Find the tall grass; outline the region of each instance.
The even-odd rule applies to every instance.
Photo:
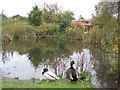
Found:
[[[117,35],[117,30],[118,26],[117,23],[117,19],[113,17],[112,16],[111,20],[108,21],[110,22],[105,23],[105,20],[103,23],[102,21],[100,25],[99,22],[101,21],[97,20],[99,21],[95,20],[93,22],[93,27],[89,32],[89,34],[85,34],[84,37],[85,42],[88,43],[86,42],[97,44],[114,44],[112,43],[116,44],[118,33]],[[96,23],[98,24],[94,24],[94,22]],[[101,20],[103,18],[102,16]],[[106,24],[103,24],[104,23]]]
[[[84,41],[85,43],[89,43],[100,44],[102,42],[103,36],[100,29],[94,29],[92,30],[88,33],[84,35]]]
[[[80,28],[73,28],[67,31],[67,38],[71,39],[75,39],[82,40],[83,38],[84,32],[85,31]]]
[[[35,36],[35,28],[29,25],[25,24],[25,22],[16,21],[11,19],[9,19],[3,22],[3,27],[2,34],[4,38],[8,38],[8,37],[13,39],[14,38],[22,38],[25,37],[23,38]]]
[[[116,33],[117,28],[110,28],[112,29],[108,28],[102,28],[104,29],[97,28],[93,28],[89,33],[84,35],[84,41],[87,42],[97,44],[110,44],[114,43],[115,39],[116,41],[117,35],[117,31]]]

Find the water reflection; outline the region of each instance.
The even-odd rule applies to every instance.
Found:
[[[65,73],[66,71],[69,67],[70,61],[73,60],[76,62],[76,65],[74,66],[78,72],[82,71],[86,69],[88,71],[93,73],[91,74],[95,74],[95,70],[94,72],[93,67],[94,67],[91,61],[90,60],[90,56],[89,51],[88,49],[84,49],[82,53],[81,54],[79,53],[74,53],[68,57],[62,58],[57,58],[52,60],[52,61],[48,59],[43,62],[41,58],[40,59],[41,55],[33,56],[36,58],[30,58],[28,57],[32,54],[29,55],[29,54],[20,55],[18,52],[14,51],[10,52],[6,52],[7,56],[8,59],[9,57],[9,60],[5,62],[4,63],[2,68],[1,69],[2,75],[5,76],[15,78],[15,77],[19,77],[19,79],[24,80],[33,78],[42,79],[43,79],[42,75],[41,73],[43,68],[47,67],[48,68],[54,72],[58,75],[61,74],[62,74],[64,78],[65,77]],[[36,53],[40,54],[41,53],[35,52],[34,53],[38,54]],[[37,69],[35,66],[37,63]],[[37,59],[37,61],[35,60],[34,62],[34,59]],[[33,53],[32,55],[34,55]]]
[[[113,77],[111,77],[111,75],[109,71],[111,68],[112,67],[105,57],[104,59],[103,57],[100,48],[93,48],[89,47],[89,49],[85,47],[82,46],[84,46],[82,42],[75,41],[71,41],[53,40],[37,40],[39,41],[32,40],[32,42],[28,40],[26,41],[15,41],[9,44],[10,45],[6,44],[3,45],[3,49],[0,53],[1,55],[2,53],[2,63],[3,65],[4,66],[0,67],[0,74],[3,76],[14,78],[19,77],[20,80],[25,80],[35,78],[40,80],[44,78],[41,73],[43,68],[47,67],[48,68],[52,71],[59,75],[61,74],[64,79],[66,70],[69,68],[70,61],[74,60],[76,64],[74,65],[75,69],[79,72],[86,70],[90,72],[91,72],[91,76],[93,76],[93,80],[91,81],[97,88],[102,87],[117,87],[115,78]]]

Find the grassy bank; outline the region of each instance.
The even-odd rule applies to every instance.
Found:
[[[73,83],[66,79],[60,79],[62,80],[55,81],[51,81],[47,83],[46,84],[46,80],[38,81],[37,83],[34,81],[27,81],[13,80],[8,80],[10,81],[6,80],[3,80],[2,88],[94,88],[94,86],[88,81],[79,81],[75,83]]]

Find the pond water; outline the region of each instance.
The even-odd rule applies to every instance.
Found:
[[[84,44],[80,41],[75,41],[54,39],[44,39],[36,40],[32,39],[34,40],[15,40],[9,43],[4,43],[2,46],[2,51],[0,51],[1,56],[2,55],[0,64],[3,66],[0,66],[0,75],[6,77],[14,78],[18,77],[21,80],[29,80],[33,78],[41,80],[45,78],[42,76],[42,72],[43,68],[47,67],[50,70],[58,75],[62,75],[63,78],[65,78],[65,74],[66,70],[70,67],[70,61],[74,60],[75,62],[74,68],[79,72],[86,70],[87,71],[91,73],[91,75],[89,76],[93,77],[93,81],[92,79],[91,81],[95,87],[100,88],[116,88],[117,86],[117,76],[116,72],[117,64],[117,55],[114,53],[109,53],[108,55],[108,50],[102,47],[98,46],[90,45],[86,45]]]

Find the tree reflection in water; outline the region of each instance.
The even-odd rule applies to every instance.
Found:
[[[104,49],[105,51],[104,50],[103,52],[103,47],[94,47],[94,45],[90,45],[86,47],[85,46],[82,42],[78,41],[72,41],[68,40],[62,41],[64,40],[48,39],[42,39],[38,40],[33,40],[21,41],[13,41],[12,43],[8,44],[3,43],[3,51],[1,52],[3,57],[2,58],[3,66],[6,66],[2,68],[1,71],[5,72],[4,69],[3,68],[9,68],[7,66],[8,65],[12,67],[16,66],[16,70],[12,71],[11,74],[8,75],[8,77],[11,76],[13,77],[18,76],[25,79],[29,78],[37,78],[41,79],[43,78],[41,74],[43,68],[46,67],[47,67],[58,75],[62,74],[62,77],[65,77],[65,73],[66,71],[69,67],[70,61],[74,60],[76,64],[74,65],[75,69],[79,72],[84,71],[85,69],[90,72],[91,72],[91,75],[94,76],[92,83],[97,87],[117,87],[116,84],[116,69],[114,68],[117,68],[116,61],[117,58],[116,57],[114,53],[109,54],[109,56],[107,53],[107,48]],[[17,57],[17,59],[14,60],[14,57]],[[107,54],[108,56],[105,56]],[[14,56],[17,55],[18,55],[19,56]],[[24,65],[24,70],[23,68]]]

